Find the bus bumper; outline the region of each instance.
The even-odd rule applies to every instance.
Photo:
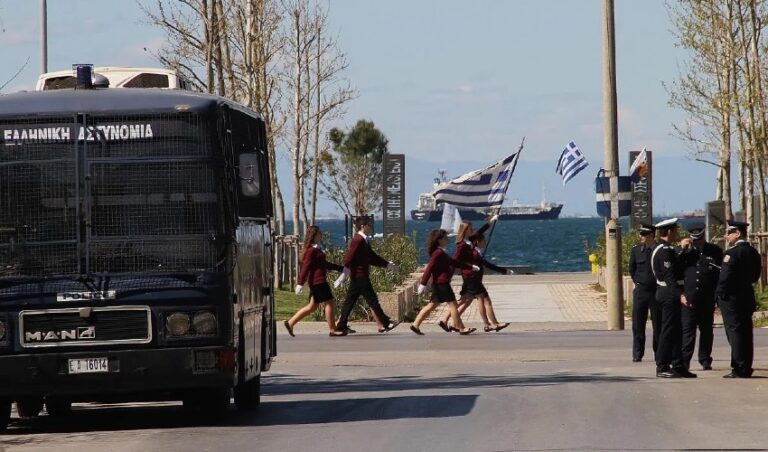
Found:
[[[118,351],[99,351],[8,355],[0,356],[0,398],[16,398],[24,396],[43,396],[54,395],[69,396],[74,399],[79,397],[155,393],[175,394],[198,388],[232,387],[236,384],[237,378],[234,347],[196,347]],[[97,365],[98,372],[80,373],[79,369],[88,369],[82,364],[106,358],[108,364],[107,369]]]

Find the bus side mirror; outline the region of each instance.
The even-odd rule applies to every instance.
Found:
[[[244,153],[239,155],[239,175],[241,191],[242,195],[249,197],[256,197],[260,195],[260,182],[259,175],[258,154],[254,153]]]

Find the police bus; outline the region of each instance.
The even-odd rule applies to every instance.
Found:
[[[37,416],[44,405],[50,416],[66,416],[75,401],[180,400],[194,412],[221,413],[228,408],[231,394],[239,409],[254,409],[260,402],[260,372],[268,370],[276,349],[272,272],[271,199],[264,123],[255,112],[220,97],[183,91],[155,89],[92,89],[87,79],[78,88],[0,95],[0,430],[8,425],[13,401],[22,417]]]

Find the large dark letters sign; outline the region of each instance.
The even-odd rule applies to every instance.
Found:
[[[401,234],[405,235],[405,163],[404,154],[388,154],[384,154],[383,165],[383,235],[386,236],[393,233]]]

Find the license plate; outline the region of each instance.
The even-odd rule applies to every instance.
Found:
[[[96,373],[105,373],[109,372],[108,364],[108,360],[105,356],[104,358],[71,359],[68,360],[69,368],[69,374]]]

